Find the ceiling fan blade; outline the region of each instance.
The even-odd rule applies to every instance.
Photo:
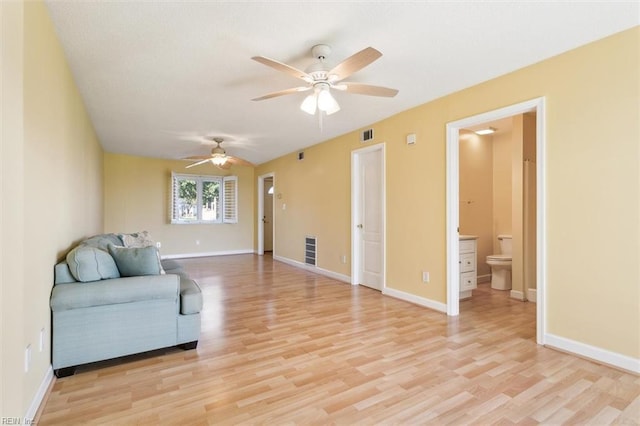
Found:
[[[328,73],[330,81],[335,82],[342,80],[373,62],[377,59],[382,56],[382,53],[372,47],[368,47],[351,56],[336,66]]]
[[[307,73],[296,68],[272,59],[267,58],[262,56],[255,56],[250,58],[265,65],[273,68],[277,70],[288,74],[292,76],[303,80],[309,83],[313,82],[313,78]]]
[[[380,86],[376,86],[367,84],[350,82],[351,83],[344,82],[333,86],[334,89],[343,90],[349,93],[373,96],[390,97],[394,97],[398,92],[398,90]]]
[[[252,163],[246,160],[235,157],[229,156],[227,156],[227,163],[230,163],[236,165],[242,166],[255,167]]]
[[[285,95],[301,92],[309,90],[313,87],[309,86],[307,87],[298,87],[274,92],[252,99],[254,101],[258,101],[272,98]]]
[[[186,166],[185,168],[189,168],[203,164],[208,162],[212,159],[210,157],[204,160],[199,161]]]
[[[182,160],[192,161],[208,159],[211,159],[211,155],[201,155],[199,156],[189,156],[191,157],[182,158]]]

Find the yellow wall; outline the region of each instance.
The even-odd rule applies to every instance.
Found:
[[[495,134],[492,138],[493,146],[493,214],[494,212],[492,231],[492,252],[496,254],[500,253],[500,245],[496,235],[505,234],[512,235],[512,163],[513,141],[513,131]]]
[[[53,267],[76,240],[102,231],[102,151],[73,80],[45,7],[41,2],[2,2],[2,123],[2,237],[2,389],[0,415],[21,417],[26,414],[50,367],[50,313],[48,301],[53,281]],[[29,373],[24,372],[23,362],[26,345],[32,345],[32,358]],[[42,328],[46,331],[44,349],[39,351],[39,335]]]
[[[459,147],[459,195],[460,201],[459,212],[460,234],[477,235],[477,276],[482,279],[490,278],[491,272],[490,267],[486,263],[486,257],[494,253],[493,242],[494,237],[493,230],[494,207],[493,202],[493,187],[494,183],[493,174],[493,149],[492,136],[480,136],[471,132],[461,133]]]
[[[547,331],[551,334],[640,359],[640,268],[639,153],[640,130],[638,124],[640,29],[636,27],[515,72],[425,104],[374,124],[376,141],[387,145],[387,285],[391,288],[444,303],[446,299],[445,124],[449,122],[542,96],[546,97],[546,152],[547,278]],[[319,236],[319,267],[348,275],[350,268],[338,262],[340,253],[350,252],[350,151],[361,147],[357,131],[309,148],[302,163],[290,155],[259,166],[256,175],[275,172],[278,191],[282,191],[287,210],[276,208],[276,254],[302,262],[302,239],[306,233]],[[406,146],[405,137],[409,133],[417,134],[417,145]],[[421,282],[421,270],[431,271],[431,281],[428,286]]]
[[[182,161],[157,159],[105,153],[105,181],[104,226],[105,232],[126,233],[148,230],[155,241],[161,242],[162,246],[160,251],[163,256],[172,256],[199,255],[243,251],[253,251],[254,219],[254,190],[255,186],[253,168],[247,167],[233,167],[229,171],[220,170],[209,164],[186,169],[187,162]],[[238,224],[188,224],[184,225],[170,224],[170,185],[172,172],[184,174],[209,175],[238,175]]]

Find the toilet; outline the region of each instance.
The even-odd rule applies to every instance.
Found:
[[[499,290],[510,290],[512,285],[511,282],[512,258],[512,235],[498,235],[498,237],[500,248],[500,254],[488,255],[485,262],[491,267],[492,276],[491,277],[491,288]]]

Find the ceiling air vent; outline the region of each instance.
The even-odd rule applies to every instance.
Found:
[[[366,129],[368,130],[364,130],[361,135],[361,142],[367,142],[374,139],[374,134],[373,129]]]

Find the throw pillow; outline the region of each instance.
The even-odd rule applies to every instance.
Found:
[[[156,246],[155,242],[151,237],[147,230],[139,232],[130,234],[118,234],[122,242],[125,247],[138,248],[142,248],[152,246]],[[161,261],[159,250],[156,251],[160,265],[160,274],[167,274],[162,266]]]
[[[147,231],[141,231],[141,232],[129,234],[119,234],[124,246],[127,247],[134,247],[141,248],[151,246],[155,246],[155,243]]]
[[[78,281],[83,282],[87,282],[120,277],[119,271],[111,255],[105,251],[97,248],[84,245],[79,245],[68,253],[66,258],[69,269],[73,277]]]
[[[109,251],[116,264],[121,276],[126,277],[148,275],[156,275],[160,274],[160,264],[158,258],[156,247],[152,246],[140,248],[136,247],[124,247],[109,245]]]

